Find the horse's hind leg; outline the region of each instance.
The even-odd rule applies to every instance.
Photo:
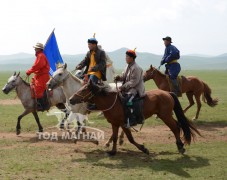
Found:
[[[124,141],[124,131],[122,130],[120,135],[119,138],[119,145],[123,145]]]
[[[20,122],[22,118],[31,112],[30,110],[26,109],[25,109],[23,113],[19,116],[18,115],[18,119],[16,129],[16,133],[18,136],[21,132],[21,129]]]
[[[193,99],[193,92],[186,92],[186,95],[189,101],[189,105],[184,109],[184,112],[185,114],[187,110],[195,104],[195,103]]]
[[[200,98],[201,94],[196,94],[194,95],[196,100],[197,105],[197,109],[196,116],[192,119],[194,120],[198,119],[200,111],[202,104],[201,106],[201,102]]]
[[[38,132],[43,132],[43,128],[40,122],[37,112],[35,112],[37,111],[33,112],[33,115],[37,123],[39,130]]]
[[[182,154],[185,152],[184,145],[181,140],[180,135],[180,127],[176,120],[173,120],[175,119],[171,116],[173,115],[159,115],[159,116],[163,121],[170,129],[173,133],[176,139],[176,144],[179,152]]]
[[[134,144],[137,148],[146,154],[149,154],[149,150],[144,147],[144,145],[139,144],[136,142],[135,141],[130,130],[130,129],[123,127],[122,128],[128,139],[130,143]]]

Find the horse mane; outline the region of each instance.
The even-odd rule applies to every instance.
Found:
[[[30,86],[30,83],[26,82],[21,76],[19,76],[24,84],[27,86]]]
[[[77,81],[77,82],[82,84],[82,80],[75,76],[70,72],[71,77],[76,81]]]
[[[114,92],[110,85],[106,84],[103,85],[99,84],[93,84],[92,88],[92,92],[97,95],[107,96],[110,92],[111,93],[115,92],[115,90]]]
[[[166,77],[167,76],[160,71],[161,70],[156,69],[156,70],[162,77]]]

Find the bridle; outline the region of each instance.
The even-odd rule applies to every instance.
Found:
[[[54,80],[55,83],[56,81],[56,86],[58,86],[65,82],[69,77],[70,73],[68,73],[62,80],[58,80],[54,77],[52,77],[50,78]]]
[[[87,94],[83,96],[77,93],[77,92],[73,95],[75,95],[81,98],[81,100],[80,98],[81,103],[86,103],[85,99],[86,100],[87,97],[87,100],[91,100],[95,95],[90,89],[90,93],[89,91]],[[116,104],[119,92],[117,92],[115,98],[115,99],[112,105],[108,108],[100,110],[100,108],[98,111],[102,111],[103,112],[111,110],[115,105]],[[95,111],[97,110],[91,110],[87,109],[87,107],[85,108],[89,111]],[[80,91],[79,89],[78,91]]]
[[[150,70],[148,75],[150,76],[153,76],[154,74],[157,70],[158,69],[154,68],[153,71],[150,72]],[[146,79],[149,79],[147,77],[146,75]],[[146,72],[147,74],[147,71]]]

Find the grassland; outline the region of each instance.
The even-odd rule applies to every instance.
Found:
[[[187,148],[187,153],[183,156],[177,153],[173,135],[159,119],[157,120],[153,117],[147,120],[144,129],[139,133],[134,133],[135,139],[141,143],[145,143],[146,146],[152,153],[148,156],[139,151],[126,140],[123,146],[118,147],[119,153],[114,157],[109,157],[104,153],[107,149],[103,147],[104,141],[97,146],[91,143],[79,142],[75,144],[70,141],[60,141],[38,140],[35,134],[37,126],[31,114],[27,116],[21,121],[22,129],[22,134],[18,137],[14,134],[17,116],[24,110],[21,105],[0,105],[0,155],[1,159],[0,168],[0,179],[182,179],[186,178],[197,179],[226,179],[227,175],[227,119],[226,115],[227,111],[227,71],[185,71],[181,74],[197,76],[208,84],[213,91],[212,96],[219,98],[219,105],[213,109],[203,103],[200,116],[196,123],[198,127],[205,137],[203,138],[198,137],[196,142]],[[91,114],[88,119],[95,123],[91,125],[105,131],[105,141],[111,134],[110,126],[105,119],[97,117],[97,114]],[[46,113],[40,113],[39,115],[43,126],[47,129],[57,124],[57,119],[53,116],[46,116]],[[0,73],[0,87],[3,87],[11,73]],[[14,99],[15,93],[5,95],[0,91],[0,100]],[[191,118],[195,116],[196,107],[194,106],[187,112],[187,116]],[[146,83],[146,90],[156,88],[152,80]],[[184,95],[180,100],[184,108],[188,102]]]

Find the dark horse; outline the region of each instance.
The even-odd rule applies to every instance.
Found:
[[[200,98],[202,94],[203,96],[203,101],[209,105],[211,107],[215,107],[218,103],[218,99],[213,99],[211,96],[211,90],[209,86],[204,82],[196,77],[192,76],[188,76],[186,77],[182,76],[182,93],[186,93],[187,97],[189,101],[189,105],[184,109],[184,114],[192,105],[193,107],[194,103],[193,97],[194,95],[197,105],[197,110],[196,115],[193,119],[193,120],[198,119],[199,114],[201,107],[201,103]],[[168,81],[165,74],[162,73],[157,69],[151,65],[149,69],[145,72],[144,77],[144,81],[146,81],[150,79],[153,79],[158,88],[163,90],[166,91],[170,91],[170,89]]]
[[[144,99],[144,106],[143,111],[145,119],[150,118],[153,114],[157,114],[160,119],[169,127],[174,134],[176,139],[177,148],[180,153],[184,153],[185,151],[183,142],[181,141],[180,132],[183,129],[183,135],[184,143],[189,145],[191,143],[192,137],[194,137],[196,133],[200,135],[199,131],[195,128],[193,124],[186,118],[184,114],[178,99],[174,94],[165,91],[159,90],[153,90],[146,92]],[[115,155],[117,150],[116,143],[117,143],[118,133],[119,127],[121,127],[125,133],[130,143],[134,144],[138,149],[147,154],[150,152],[142,145],[135,142],[130,130],[124,127],[124,122],[125,116],[119,93],[111,91],[108,86],[103,86],[95,85],[90,81],[81,88],[81,89],[70,98],[70,103],[73,104],[84,102],[92,102],[96,104],[99,110],[103,111],[104,115],[109,123],[111,123],[112,127],[113,146],[111,151],[107,153],[111,155]],[[173,119],[172,113],[173,109],[179,122]]]

